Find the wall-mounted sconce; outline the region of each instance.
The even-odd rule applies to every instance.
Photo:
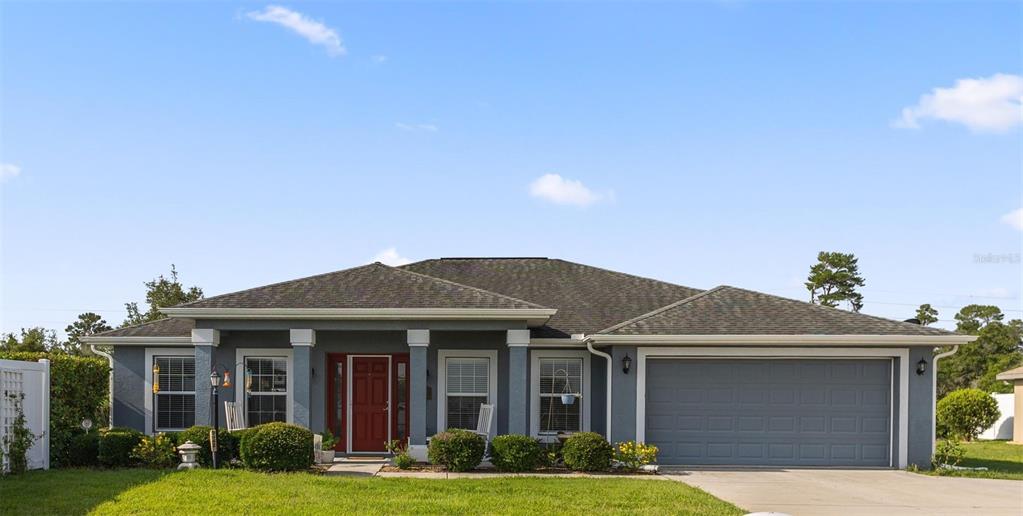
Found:
[[[631,368],[632,363],[632,359],[627,353],[622,359],[622,369],[624,374],[628,374]]]
[[[919,375],[923,375],[927,370],[927,361],[924,359],[922,359],[916,363],[916,374]]]

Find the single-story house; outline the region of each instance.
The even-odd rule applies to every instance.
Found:
[[[636,440],[658,445],[660,464],[697,465],[927,467],[932,453],[934,348],[969,343],[973,338],[919,325],[849,312],[729,286],[702,290],[557,259],[537,258],[440,258],[394,267],[378,263],[221,295],[162,310],[169,318],[92,336],[88,343],[113,346],[113,424],[153,432],[177,430],[211,421],[211,371],[233,376],[232,387],[220,390],[220,400],[242,403],[247,425],[282,420],[338,435],[340,453],[381,453],[387,440],[407,439],[412,453],[423,458],[427,436],[450,427],[475,428],[481,404],[495,405],[492,434],[527,434],[550,440],[559,434],[593,430],[613,441]]]

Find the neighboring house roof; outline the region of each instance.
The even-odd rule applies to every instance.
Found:
[[[545,326],[532,331],[533,337],[567,337],[573,334],[594,332],[616,323],[648,312],[662,306],[697,294],[701,290],[558,259],[538,258],[441,258],[412,263],[401,268],[515,297],[557,309]]]
[[[377,263],[216,296],[176,306],[175,308],[305,308],[311,309],[382,308],[524,309],[547,308],[540,305],[505,295]]]
[[[166,337],[189,336],[194,326],[194,320],[185,318],[166,318],[147,323],[115,329],[95,334],[89,337]]]
[[[996,375],[996,379],[1009,381],[1014,380],[1023,380],[1023,366],[1021,366],[1016,368],[1005,371]]]
[[[943,330],[856,313],[729,286],[720,286],[602,330],[599,334],[618,335],[883,335],[936,336],[953,334]]]

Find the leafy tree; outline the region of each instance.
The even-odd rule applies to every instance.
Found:
[[[154,321],[165,317],[158,309],[198,300],[203,298],[203,292],[201,288],[194,286],[185,289],[178,279],[178,274],[174,265],[172,264],[169,279],[161,275],[155,279],[145,283],[146,289],[146,300],[149,306],[147,312],[141,312],[136,302],[125,303],[128,314],[127,319],[122,323],[121,327],[136,325]]]
[[[840,302],[848,302],[853,312],[857,312],[863,307],[863,297],[856,289],[865,285],[865,281],[859,273],[858,268],[858,260],[852,253],[826,252],[822,251],[818,255],[818,263],[812,266],[805,285],[810,292],[810,302],[831,307],[837,307]]]
[[[20,331],[20,336],[10,333],[4,335],[0,341],[0,351],[19,352],[17,351],[38,352],[59,349],[59,343],[55,331],[46,329],[41,327],[35,327],[27,329],[23,328]]]
[[[87,312],[79,315],[76,321],[66,327],[65,331],[68,336],[68,341],[62,345],[69,354],[80,354],[84,351],[80,338],[113,329],[100,315],[92,312]]]
[[[995,378],[998,373],[1023,363],[1023,321],[1016,319],[1003,323],[1004,315],[998,307],[989,305],[970,305],[963,308],[955,317],[957,321],[957,332],[979,336],[975,342],[961,346],[958,352],[942,361],[938,373],[938,388],[939,398],[956,389],[969,388],[978,388],[987,392],[1011,392],[1011,386]]]
[[[975,439],[982,431],[995,423],[1000,415],[997,402],[991,395],[981,389],[960,389],[951,392],[937,403],[937,431],[940,436],[969,441]]]
[[[957,331],[965,334],[977,335],[982,327],[992,322],[1004,320],[1004,315],[998,307],[991,305],[974,305],[964,306],[954,318],[957,322]]]
[[[920,325],[926,326],[938,321],[938,314],[940,313],[929,304],[921,304],[919,308],[917,309],[915,318],[919,321]]]

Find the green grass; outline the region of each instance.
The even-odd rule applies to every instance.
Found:
[[[987,467],[989,471],[937,471],[931,473],[945,476],[955,476],[981,478],[994,478],[1018,480],[1023,480],[1023,445],[1012,444],[1007,441],[976,441],[963,444],[966,454],[959,466],[972,467]]]
[[[168,472],[145,470],[94,471],[90,470],[32,471],[24,475],[0,479],[0,515],[32,514],[263,514],[416,513],[445,514],[551,514],[620,513],[710,515],[741,515],[743,511],[704,492],[676,481],[610,478],[568,478],[534,477],[437,480],[426,479],[338,478],[301,473],[291,474],[264,474],[239,470]]]

